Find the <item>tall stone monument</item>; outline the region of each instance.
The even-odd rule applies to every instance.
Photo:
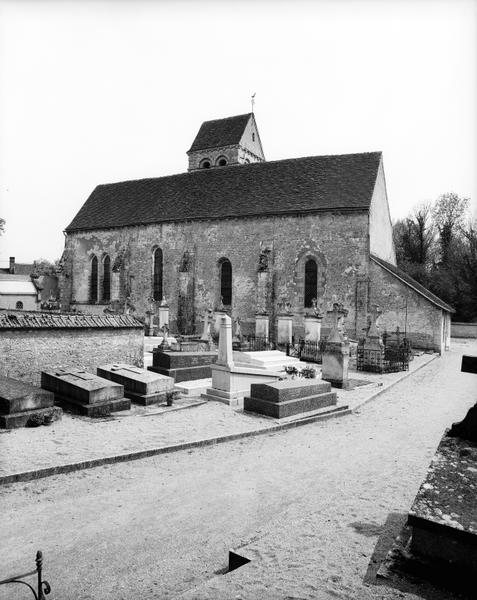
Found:
[[[348,389],[349,385],[348,375],[349,357],[349,342],[343,333],[343,322],[348,313],[341,303],[334,302],[332,311],[327,311],[333,320],[333,325],[325,346],[322,357],[322,379],[330,382],[332,386],[344,389]]]

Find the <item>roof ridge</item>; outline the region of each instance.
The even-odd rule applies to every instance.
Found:
[[[429,301],[443,309],[451,312],[455,312],[452,306],[451,306],[428,289],[399,267],[394,265],[372,253],[370,253],[370,258],[389,271],[393,275],[397,277],[407,285],[419,293]]]
[[[353,157],[371,155],[382,155],[383,151],[375,151],[362,152],[339,154],[311,155],[300,157],[294,157],[282,159],[269,160],[255,163],[239,163],[226,166],[227,169],[234,168],[255,168],[260,165],[271,165],[279,163],[284,163],[303,160],[333,158]],[[201,174],[207,174],[219,172],[224,172],[226,168],[222,167],[221,168],[199,169],[192,171],[186,171],[155,177],[147,177],[136,179],[130,179],[105,183],[99,184],[93,190],[103,187],[128,183],[134,183],[155,181],[163,179],[174,178],[181,176],[192,177]]]

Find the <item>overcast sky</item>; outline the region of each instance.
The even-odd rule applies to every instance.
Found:
[[[52,1],[0,0],[0,217],[7,219],[6,232],[0,239],[0,261],[4,264],[10,255],[26,263],[43,256],[51,260],[60,257],[64,243],[63,231],[97,184],[177,173],[187,170],[186,153],[202,121],[250,112],[250,95],[256,91],[255,114],[267,160],[304,156],[382,150],[392,219],[405,216],[414,205],[451,190],[476,200],[477,94],[476,38],[477,0],[293,1],[192,2],[140,0]]]

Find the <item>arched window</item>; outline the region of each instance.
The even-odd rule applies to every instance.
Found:
[[[304,304],[305,308],[312,307],[312,300],[317,298],[317,262],[311,258],[306,261],[305,266]]]
[[[93,256],[91,263],[90,291],[90,302],[97,302],[98,298],[98,260],[96,256]]]
[[[22,310],[23,308],[23,302],[21,301],[17,301],[16,304],[16,309]]]
[[[227,160],[225,156],[221,156],[217,158],[216,163],[217,166],[226,166],[227,164]]]
[[[157,248],[154,252],[153,257],[153,300],[162,300],[163,296],[163,254],[161,249]]]
[[[102,292],[102,301],[110,301],[111,297],[111,263],[110,258],[107,254],[103,260],[103,269]]]
[[[200,168],[207,169],[211,167],[211,163],[210,159],[206,158],[207,159],[203,159],[200,164]]]
[[[222,301],[225,306],[230,306],[232,303],[232,265],[228,259],[225,258],[220,260],[220,294],[222,297]]]

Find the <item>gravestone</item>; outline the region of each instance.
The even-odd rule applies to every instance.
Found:
[[[200,339],[201,342],[208,343],[210,344],[212,341],[211,331],[211,327],[213,319],[212,311],[208,309],[205,313],[203,319],[203,330]]]
[[[224,315],[222,318],[220,330],[218,350],[218,355],[216,363],[218,365],[224,366],[231,370],[234,364],[233,358],[232,335],[232,324],[231,319],[228,315]]]
[[[337,401],[336,393],[331,391],[331,384],[328,382],[305,380],[286,380],[263,384],[251,384],[250,397],[244,397],[244,410],[257,413],[276,418],[282,418],[323,408],[329,406],[336,405]]]
[[[374,305],[369,316],[369,327],[367,331],[366,336],[362,344],[360,344],[360,352],[362,355],[362,362],[361,369],[365,371],[377,372],[382,373],[383,371],[385,355],[384,346],[378,326],[377,321],[382,312],[377,305]]]
[[[174,384],[174,379],[169,377],[127,364],[109,364],[97,368],[97,374],[98,376],[120,384],[124,386],[124,396],[139,404],[144,406],[160,402],[165,402],[168,396],[173,392]]]
[[[206,379],[211,377],[211,366],[217,361],[217,352],[212,351],[206,352],[183,352],[164,350],[160,347],[153,349],[153,365],[148,367],[148,370],[157,373],[173,378],[176,383],[186,381],[201,379]]]
[[[278,345],[285,345],[293,343],[293,316],[291,312],[291,304],[284,299],[276,305],[278,309],[277,320],[277,341]]]
[[[0,428],[10,429],[33,425],[48,424],[61,418],[62,414],[61,408],[54,406],[54,394],[50,392],[37,387],[11,378],[0,376]]]
[[[322,355],[322,379],[330,382],[332,386],[344,389],[349,389],[348,369],[349,363],[349,343],[342,333],[343,321],[348,312],[342,304],[334,302],[332,311],[327,311],[333,320],[333,326],[324,348]]]
[[[304,318],[305,326],[305,342],[309,342],[318,343],[321,338],[321,326],[323,315],[319,309],[317,305],[316,299],[312,299],[312,313],[307,313]]]
[[[41,376],[41,387],[54,393],[56,402],[73,412],[92,417],[103,416],[114,411],[129,410],[131,404],[130,400],[124,397],[124,386],[119,384],[86,372],[80,369],[59,369],[52,371],[42,371]]]
[[[255,368],[248,364],[235,364],[232,342],[232,326],[231,319],[228,315],[224,315],[222,319],[219,337],[218,355],[216,364],[212,365],[212,387],[207,389],[206,393],[201,396],[209,400],[214,400],[231,405],[237,405],[250,390],[251,383],[256,383],[276,380],[280,377],[278,373],[271,373],[264,370]],[[236,352],[235,355],[241,355],[241,352]]]
[[[268,313],[257,313],[255,317],[255,337],[262,339],[266,342],[268,342],[269,336],[269,317]]]
[[[163,297],[159,305],[158,310],[158,330],[162,330],[164,326],[169,326],[169,307],[167,304],[165,297]]]

